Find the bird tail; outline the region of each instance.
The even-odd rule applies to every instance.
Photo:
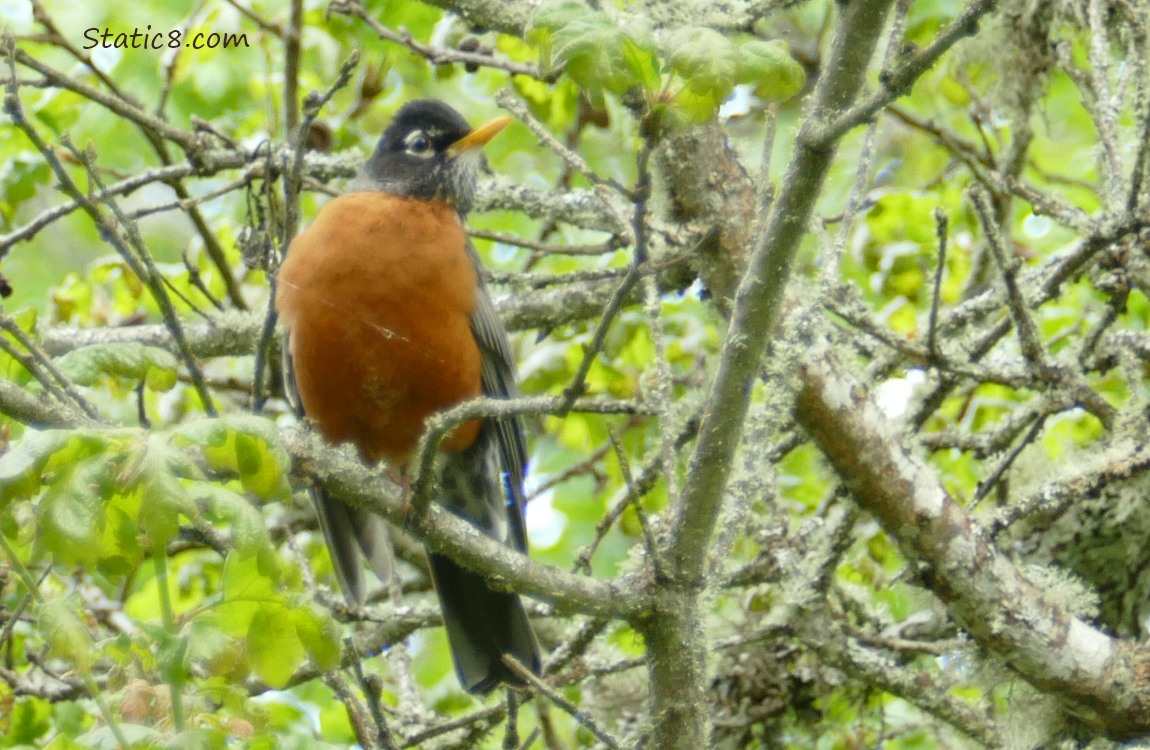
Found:
[[[387,523],[383,518],[370,512],[358,509],[330,497],[318,487],[312,493],[320,523],[341,589],[348,600],[357,604],[363,604],[365,589],[361,555],[367,559],[371,568],[380,581],[385,583],[390,579],[393,555]]]
[[[518,594],[491,590],[481,575],[464,568],[450,558],[429,552],[430,571],[439,599],[449,643],[461,685],[470,693],[487,694],[501,682],[514,686],[522,686],[525,682],[504,664],[502,654],[510,654],[534,674],[540,674],[541,664],[539,645]]]
[[[320,487],[313,487],[310,491],[340,587],[348,601],[360,604],[364,602],[365,584],[359,552],[367,559],[375,575],[385,584],[391,579],[393,554],[387,523],[384,519],[372,513],[352,507],[330,497]],[[289,346],[282,350],[282,363],[284,394],[298,417],[302,420],[305,416],[302,401],[297,390],[294,365]]]

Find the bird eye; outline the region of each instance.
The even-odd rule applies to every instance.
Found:
[[[405,138],[406,152],[415,156],[424,157],[429,156],[431,151],[431,140],[421,131],[417,131]]]

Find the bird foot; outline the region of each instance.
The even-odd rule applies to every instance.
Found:
[[[403,519],[402,529],[405,534],[408,530],[409,521],[413,507],[412,500],[414,496],[410,479],[406,472],[388,469],[388,477],[401,488],[401,503],[400,514]]]

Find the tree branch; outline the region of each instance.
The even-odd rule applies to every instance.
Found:
[[[1132,737],[1150,732],[1150,651],[1113,638],[1056,606],[995,547],[985,532],[947,493],[934,473],[919,457],[903,447],[899,431],[890,425],[861,382],[848,375],[827,349],[825,341],[819,341],[802,365],[802,386],[794,416],[810,433],[860,505],[874,515],[907,556],[924,564],[924,579],[968,632],[987,650],[995,654],[1031,684],[1060,699],[1067,710],[1115,737]]]
[[[811,139],[826,119],[847,106],[859,90],[881,32],[891,0],[862,0],[839,6],[841,14],[831,55],[813,94],[813,103],[800,130],[792,160],[760,245],[755,247],[735,297],[732,316],[717,372],[708,394],[696,449],[690,460],[681,501],[663,558],[669,563],[669,581],[660,581],[652,616],[639,625],[647,640],[654,724],[651,745],[666,749],[703,747],[709,734],[704,694],[705,662],[699,622],[698,597],[707,555],[749,403],[747,391],[757,372],[767,342],[775,326],[794,257],[835,151],[835,143]]]
[[[552,603],[561,610],[576,611],[599,617],[630,617],[647,605],[633,574],[606,581],[571,574],[554,567],[536,562],[484,535],[473,526],[433,503],[423,514],[412,515],[397,486],[353,457],[350,452],[331,447],[315,434],[295,427],[280,432],[286,448],[331,495],[355,507],[378,513],[396,525],[404,526],[423,540],[433,550],[450,556],[466,567],[521,593]]]
[[[766,342],[776,325],[792,263],[816,198],[834,154],[835,145],[815,136],[825,118],[842,109],[856,94],[879,37],[890,0],[866,0],[845,6],[830,59],[813,96],[814,103],[799,133],[794,154],[760,246],[756,247],[740,284],[719,369],[708,395],[697,448],[691,459],[682,507],[672,533],[671,558],[674,572],[685,583],[697,581],[714,524],[747,407],[746,388],[756,374]]]

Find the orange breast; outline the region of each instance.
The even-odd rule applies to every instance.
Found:
[[[330,442],[354,442],[367,460],[386,459],[401,466],[409,460],[428,416],[481,393],[481,356],[469,325],[475,303],[477,276],[465,250],[466,237],[454,210],[436,203],[379,193],[350,193],[327,202],[309,228],[293,241],[278,274],[276,307],[288,331],[298,390],[305,412]],[[463,450],[477,438],[479,422],[463,424],[442,443],[445,450]]]

